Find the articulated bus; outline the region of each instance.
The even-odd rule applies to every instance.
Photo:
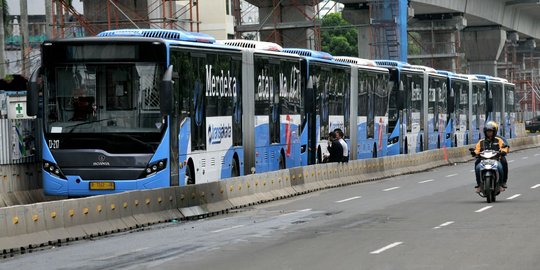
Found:
[[[351,153],[351,159],[359,159],[383,157],[387,155],[388,131],[386,127],[388,126],[388,108],[390,89],[393,87],[389,77],[388,69],[377,67],[375,61],[353,57],[337,57],[333,60],[352,64],[351,69],[351,114],[350,123]]]
[[[388,132],[389,134],[387,142],[387,155],[405,154],[419,152],[424,150],[426,133],[424,117],[426,94],[424,81],[425,71],[418,69],[413,69],[411,65],[402,62],[389,60],[375,60],[377,66],[389,69],[390,79],[393,85],[390,95],[388,113]]]
[[[447,76],[447,81],[448,93],[450,93],[449,106],[449,123],[448,125],[452,135],[450,142],[452,146],[461,146],[469,144],[470,136],[472,114],[471,113],[472,109],[471,102],[471,97],[472,90],[470,87],[470,80],[468,77],[446,71],[437,71],[438,73]]]
[[[307,131],[309,127],[306,120],[304,107],[305,107],[302,64],[303,59],[299,56],[278,52],[283,49],[277,44],[266,42],[257,42],[245,40],[223,40],[216,43],[244,49],[245,58],[244,68],[252,79],[247,82],[246,89],[254,89],[254,96],[248,99],[254,101],[254,129],[255,163],[254,172],[265,172],[300,166],[307,165]],[[244,107],[251,106],[244,103]]]
[[[355,58],[339,57],[335,59],[327,53],[303,49],[284,49],[273,43],[242,41],[217,41],[209,35],[172,30],[148,29],[125,29],[102,32],[96,37],[47,41],[42,44],[42,65],[31,77],[28,95],[28,114],[42,117],[42,172],[44,192],[49,195],[83,196],[209,182],[236,176],[320,163],[327,152],[327,134],[338,127],[344,131],[352,159],[368,158],[410,153],[452,145],[452,123],[457,123],[456,146],[466,142],[467,133],[462,127],[463,114],[468,114],[462,100],[457,103],[459,120],[448,120],[453,111],[451,97],[453,92],[463,93],[463,80],[458,76],[438,74],[431,69],[394,61],[372,61]],[[479,137],[484,115],[502,121],[502,134],[514,136],[512,124],[515,118],[512,84],[490,78],[469,76],[469,85],[472,89],[472,138]]]
[[[251,50],[215,43],[209,35],[170,30],[142,29],[104,31],[97,37],[47,41],[42,45],[42,68],[32,76],[29,98],[33,113],[43,115],[44,128],[42,157],[44,192],[50,195],[82,196],[205,182],[261,171],[305,165],[302,161],[300,139],[303,135],[300,127],[305,125],[301,92],[302,73],[299,56],[255,49]],[[38,91],[42,91],[45,106],[38,108]],[[254,68],[262,72],[256,78]]]
[[[451,99],[451,92],[448,88],[448,76],[445,74],[438,73],[435,69],[424,66],[412,65],[411,68],[424,71],[424,86],[426,98],[424,98],[423,113],[422,122],[424,125],[423,129],[426,130],[425,135],[427,139],[427,142],[422,142],[428,147],[423,149],[438,149],[442,147],[452,147],[451,142],[452,126],[451,115],[453,109]],[[423,122],[424,120],[428,122]]]
[[[308,125],[308,164],[313,164],[322,162],[323,156],[328,153],[328,133],[338,128],[342,129],[345,135],[345,140],[350,148],[350,135],[349,137],[351,98],[350,84],[351,68],[350,64],[341,62],[333,61],[333,56],[327,53],[304,49],[292,48],[285,48],[281,52],[303,56],[304,83],[306,86],[306,114]]]
[[[517,120],[517,115],[515,103],[515,85],[509,82],[505,79],[484,75],[476,75],[477,80],[482,81],[485,85],[487,93],[486,120],[487,121],[493,120],[500,124],[499,132],[498,134],[506,138],[513,138],[516,136],[515,131],[515,124]]]
[[[470,95],[470,105],[471,115],[469,135],[469,139],[468,143],[472,144],[478,141],[483,135],[483,128],[486,122],[487,112],[487,103],[488,95],[486,86],[486,82],[479,80],[475,75],[461,74],[458,76],[466,77],[468,80]]]

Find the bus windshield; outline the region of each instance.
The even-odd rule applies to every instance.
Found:
[[[96,64],[73,63],[75,64],[58,65],[46,71],[45,84],[45,97],[47,101],[45,111],[46,132],[51,133],[151,133],[160,132],[163,124],[160,114],[159,101],[159,86],[162,70],[159,65],[154,63]]]

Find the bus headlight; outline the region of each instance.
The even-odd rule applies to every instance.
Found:
[[[60,169],[59,169],[58,165],[49,161],[44,160],[43,165],[43,169],[47,172],[56,176],[63,179],[67,179]]]
[[[398,143],[399,139],[399,137],[392,137],[394,138],[389,138],[388,141],[388,145],[389,145],[393,144]]]
[[[148,164],[144,172],[141,176],[141,178],[150,176],[166,168],[167,160],[168,159],[163,159],[152,163]]]

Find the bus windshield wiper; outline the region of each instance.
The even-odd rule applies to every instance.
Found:
[[[76,124],[74,125],[68,126],[65,128],[72,128],[66,133],[72,133],[76,128],[76,127],[89,124],[101,122],[105,121],[112,120],[112,118],[106,118],[108,119],[103,119],[90,121]]]

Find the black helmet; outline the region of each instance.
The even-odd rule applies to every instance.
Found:
[[[484,135],[486,135],[486,133],[488,130],[492,130],[494,134],[493,133],[494,137],[497,133],[498,131],[498,125],[497,123],[493,121],[488,121],[484,127],[483,132],[484,130]]]

